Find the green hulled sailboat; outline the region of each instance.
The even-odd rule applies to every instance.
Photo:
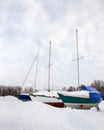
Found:
[[[96,107],[98,107],[98,104],[102,101],[102,97],[101,93],[94,88],[87,86],[83,86],[83,90],[81,91],[68,92],[64,92],[58,93],[59,96],[64,103],[66,107],[67,106],[74,108],[79,108],[88,109],[95,106]]]

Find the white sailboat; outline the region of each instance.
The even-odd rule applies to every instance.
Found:
[[[57,93],[57,91],[51,91],[50,84],[50,69],[51,63],[50,65],[51,51],[51,40],[49,43],[49,57],[48,72],[48,91],[43,91],[32,93],[30,94],[31,100],[33,100],[45,103],[56,107],[64,107],[64,103],[62,101],[59,97]]]

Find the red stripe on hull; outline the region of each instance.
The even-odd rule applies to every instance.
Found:
[[[44,103],[52,106],[61,108],[65,107],[64,103],[60,102],[60,103],[55,102],[57,103],[53,102],[47,102],[49,103],[45,102]]]

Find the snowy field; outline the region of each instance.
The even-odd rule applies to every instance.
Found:
[[[95,108],[93,108],[90,110],[79,110],[68,108],[57,108],[38,102],[32,101],[28,102],[24,102],[20,101],[16,98],[14,97],[9,96],[5,97],[0,97],[0,130],[104,130],[104,102],[100,102],[99,106],[101,110],[100,112],[97,112]]]

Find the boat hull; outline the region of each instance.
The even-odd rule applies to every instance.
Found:
[[[93,104],[89,103],[89,104],[84,103],[86,104],[82,103],[77,103],[79,104],[75,103],[65,103],[64,102],[65,106],[78,109],[89,109],[93,107],[98,107],[98,104],[97,103]]]
[[[61,108],[65,107],[64,103],[62,102],[44,102],[44,103],[52,106]]]
[[[32,100],[32,101],[36,101],[40,102],[53,106],[62,108],[65,107],[65,106],[61,99],[57,98],[58,97],[53,97],[41,95],[32,95],[30,96]]]
[[[95,101],[96,100],[92,100],[89,98],[85,97],[81,97],[69,96],[58,93],[59,97],[61,98],[65,105],[66,106],[74,108],[88,109],[90,109],[90,108],[95,106],[96,107],[97,106],[99,102]]]

